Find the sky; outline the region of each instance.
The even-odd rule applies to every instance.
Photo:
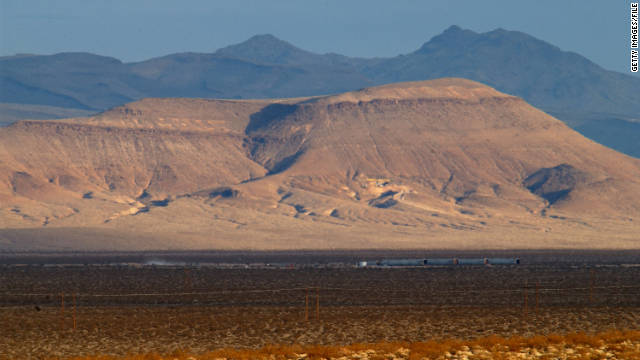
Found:
[[[256,34],[272,34],[303,49],[319,53],[330,52],[359,57],[388,57],[411,52],[453,24],[479,32],[500,28],[525,32],[566,50],[581,54],[604,68],[629,74],[629,0],[537,0],[533,1],[503,0],[229,0],[0,0],[0,55],[12,55],[18,53],[45,54],[73,51],[80,51],[115,57],[126,62],[139,61],[176,52],[212,52],[219,48],[243,41]]]

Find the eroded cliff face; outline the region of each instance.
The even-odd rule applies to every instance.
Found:
[[[504,246],[495,236],[543,238],[525,247],[548,247],[568,235],[580,237],[579,246],[598,247],[594,240],[614,227],[636,231],[634,220],[640,213],[640,162],[585,139],[555,119],[516,98],[467,79],[443,79],[430,81],[394,84],[326,97],[259,101],[172,99],[145,99],[92,117],[51,121],[23,121],[0,130],[0,224],[4,229],[5,243],[19,246],[22,235],[11,229],[37,229],[40,236],[51,229],[87,234],[96,229],[149,236],[148,246],[166,247],[169,236],[173,247],[299,248],[304,247],[410,247],[433,246],[424,238],[455,246]],[[623,230],[621,247],[638,245]],[[371,239],[371,234],[382,234],[381,238]],[[447,243],[442,236],[454,239]]]

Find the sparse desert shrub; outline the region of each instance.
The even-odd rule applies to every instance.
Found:
[[[369,358],[383,359],[387,358],[386,354],[397,354],[402,348],[405,357],[408,349],[409,359],[439,358],[447,352],[454,353],[460,351],[463,347],[478,348],[494,351],[491,355],[493,359],[506,359],[510,358],[504,350],[519,351],[525,348],[535,348],[540,349],[553,345],[563,344],[567,347],[573,347],[577,345],[587,346],[579,353],[586,359],[597,355],[589,352],[588,348],[599,348],[605,344],[610,351],[616,352],[617,357],[632,360],[640,360],[640,355],[637,350],[629,347],[629,341],[640,341],[640,330],[612,331],[596,334],[588,334],[581,332],[562,335],[554,334],[546,335],[539,335],[527,338],[519,336],[504,338],[496,335],[470,340],[449,339],[410,343],[406,342],[356,343],[347,346],[335,345],[268,345],[258,349],[245,349],[223,348],[204,354],[196,355],[180,350],[175,351],[164,356],[155,353],[145,354],[134,354],[122,357],[101,356],[78,357],[73,360],[162,360],[167,359],[188,360],[192,359],[203,360],[210,360],[223,358],[231,360],[280,359],[291,359],[305,353],[308,359],[329,359],[352,355],[359,352],[373,350],[376,354],[371,354]]]
[[[344,348],[349,352],[357,352],[364,351],[371,348],[373,345],[370,343],[353,343],[355,344],[351,344]]]
[[[629,340],[635,340],[633,341],[640,340],[640,330],[628,330],[623,332],[624,336],[625,337]]]
[[[505,343],[505,338],[497,335],[490,335],[490,336],[478,339],[474,342],[478,345],[486,349],[492,349],[500,347],[504,345]]]
[[[640,353],[636,350],[627,350],[620,353],[619,352],[619,357],[620,359],[631,360],[640,360]]]
[[[224,348],[222,349],[216,350],[211,353],[206,355],[210,355],[212,359],[221,358],[237,360],[249,360],[265,358],[264,354],[261,355],[259,350],[249,349],[240,349]],[[183,360],[182,358],[178,360]]]
[[[549,334],[548,336],[547,334],[548,343],[551,344],[559,344],[563,342],[564,341],[564,337],[562,335],[556,334]]]
[[[526,342],[527,346],[535,348],[543,348],[549,345],[549,339],[547,336],[541,335],[537,335],[526,339]]]
[[[409,359],[421,359],[425,357],[434,358],[443,355],[446,351],[451,352],[459,350],[463,345],[462,341],[451,339],[440,341],[433,340],[425,342],[413,343],[408,345],[410,352]]]
[[[404,348],[408,348],[410,344],[411,343],[405,342],[379,342],[372,345],[374,346],[369,348],[375,349],[379,352],[392,353],[396,353],[399,349]]]
[[[299,345],[290,345],[276,344],[274,345],[267,345],[255,351],[255,353],[265,357],[270,357],[268,356],[274,355],[277,357],[282,357],[284,358],[289,357],[293,357],[297,354],[305,353],[303,346]]]
[[[509,350],[513,351],[517,351],[523,348],[528,346],[527,343],[527,339],[521,336],[511,336],[513,337],[505,338],[504,344]]]
[[[615,344],[626,340],[630,338],[630,337],[625,336],[625,332],[618,330],[612,330],[605,333],[599,334],[600,339],[604,341],[605,343],[610,344]]]
[[[569,334],[565,337],[565,341],[567,344],[580,345],[587,345],[593,347],[600,347],[604,342],[597,336],[587,334],[583,332],[579,332],[577,333]]]
[[[325,359],[334,358],[342,356],[346,354],[343,348],[338,346],[331,346],[313,345],[303,347],[303,352],[307,354],[310,359]]]

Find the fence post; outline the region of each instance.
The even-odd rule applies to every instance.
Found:
[[[192,285],[190,269],[185,267],[184,270],[184,276],[185,274],[184,280],[184,284],[185,292],[189,292],[192,291],[193,286]]]
[[[535,312],[537,316],[539,309],[539,282],[536,282],[536,290],[535,297],[536,295],[535,304]]]
[[[61,304],[61,311],[60,316],[61,314],[60,325],[61,331],[65,330],[64,329],[64,293],[61,292],[60,294]]]
[[[75,332],[76,328],[76,293],[73,293],[72,298],[73,296],[73,329]]]
[[[309,319],[309,290],[307,287],[306,291],[305,300],[305,321],[308,321]]]
[[[316,288],[316,320],[319,320],[319,288]]]
[[[589,298],[589,304],[592,305],[593,303],[593,294],[594,280],[595,282],[594,275],[594,269],[591,269],[590,271],[590,275]]]
[[[525,280],[524,291],[524,300],[523,313],[523,317],[525,317],[527,316],[528,308],[528,295],[527,290],[528,282],[529,281]]]

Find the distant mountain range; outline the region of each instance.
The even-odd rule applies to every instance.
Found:
[[[411,53],[390,58],[352,58],[336,54],[317,54],[300,49],[271,35],[257,35],[242,43],[220,49],[213,53],[179,53],[135,63],[125,63],[113,58],[84,53],[64,53],[52,55],[19,55],[0,58],[0,122],[8,123],[23,118],[54,118],[98,112],[146,97],[187,97],[236,99],[298,97],[338,93],[370,86],[402,81],[425,80],[446,77],[461,77],[481,82],[506,93],[518,96],[562,120],[582,134],[614,149],[640,158],[640,78],[606,70],[575,53],[567,52],[524,33],[499,29],[484,33],[478,33],[452,26]]]

